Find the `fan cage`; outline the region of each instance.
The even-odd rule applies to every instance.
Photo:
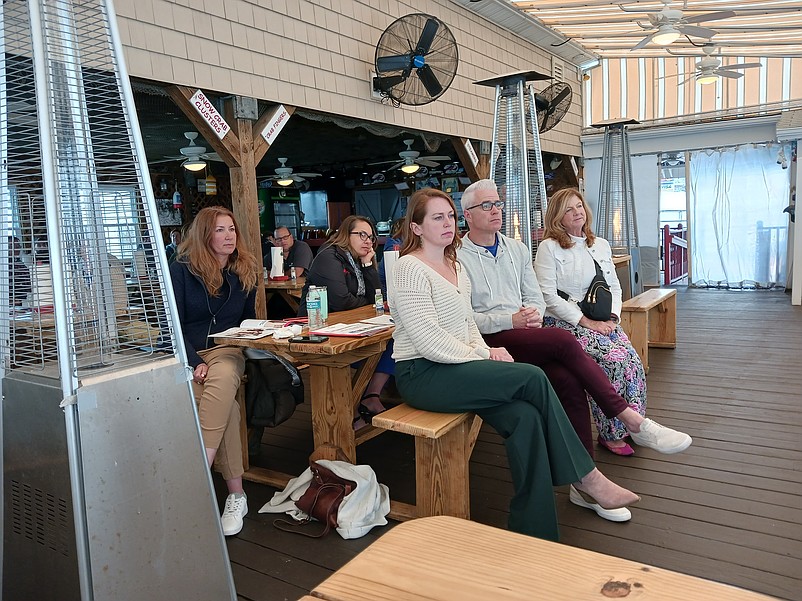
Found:
[[[0,221],[6,234],[0,273],[0,362],[6,374],[18,370],[59,378],[60,361],[66,360],[76,378],[153,362],[154,353],[176,354],[173,322],[165,305],[167,277],[161,242],[156,240],[155,213],[146,173],[140,169],[130,123],[133,108],[125,102],[103,6],[59,1],[41,4],[41,35],[44,40],[46,76],[35,82],[32,25],[25,0],[7,0],[0,11],[0,151],[5,169],[0,173]],[[39,131],[39,109],[47,105],[46,130]]]
[[[379,57],[402,55],[413,51],[427,21],[433,18],[438,24],[438,30],[428,52],[425,56],[425,61],[431,68],[442,88],[439,94],[433,96],[428,93],[422,82],[415,72],[409,72],[403,81],[386,89],[379,88],[377,91],[394,102],[409,105],[424,105],[437,99],[447,90],[455,77],[459,60],[456,40],[447,25],[435,17],[422,13],[414,13],[400,17],[389,25],[380,38],[375,51],[374,67],[380,77],[401,76],[405,69],[390,70],[379,73],[378,62]]]
[[[502,229],[505,235],[522,242],[529,248],[533,260],[544,231],[544,221],[547,202],[545,180],[537,122],[535,95],[532,86],[524,86],[524,81],[520,80],[515,83],[505,86],[497,85],[490,170],[499,192],[500,198],[506,202]]]

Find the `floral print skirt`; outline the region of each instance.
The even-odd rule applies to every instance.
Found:
[[[645,415],[646,405],[646,380],[642,362],[620,325],[608,336],[578,325],[575,326],[567,322],[547,315],[543,321],[544,327],[558,327],[569,331],[575,336],[584,350],[603,368],[614,388],[625,400],[630,407],[641,415]],[[591,403],[591,410],[600,438],[610,441],[623,439],[628,435],[628,431],[619,419],[606,417],[592,398],[588,397]]]

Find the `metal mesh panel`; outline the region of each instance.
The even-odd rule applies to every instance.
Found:
[[[639,246],[634,199],[630,156],[626,126],[621,124],[605,126],[604,142],[601,173],[598,224],[598,234],[609,241],[612,249],[626,253]]]
[[[0,285],[0,335],[4,343],[0,351],[4,370],[32,370],[57,378],[59,354],[64,354],[75,377],[152,362],[154,352],[176,353],[171,314],[165,303],[166,262],[155,234],[156,219],[152,193],[139,160],[130,121],[134,106],[127,106],[115,59],[102,2],[54,0],[39,3],[39,12],[31,19],[26,1],[10,0],[3,4],[0,36],[0,130],[4,169],[0,174],[0,218],[9,241],[0,262],[4,285]],[[45,110],[44,120],[38,120],[40,110]]]
[[[503,228],[505,235],[521,241],[528,246],[534,259],[538,243],[542,237],[547,199],[536,113],[533,86],[524,86],[524,78],[515,82],[497,86],[490,172],[499,190],[500,196],[506,203]]]

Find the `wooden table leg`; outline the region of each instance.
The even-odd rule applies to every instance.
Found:
[[[664,348],[676,348],[676,295],[672,295],[652,310],[649,321],[649,345],[653,347]]]
[[[351,408],[352,388],[351,369],[349,365],[337,367],[332,366],[310,365],[310,376],[313,435],[315,448],[327,444],[339,447],[351,463],[356,463],[356,447],[353,426],[353,412]]]

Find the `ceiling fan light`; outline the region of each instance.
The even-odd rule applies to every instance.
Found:
[[[665,46],[670,45],[679,38],[680,32],[670,26],[668,27],[661,27],[659,31],[653,36],[651,41],[656,45]]]
[[[202,170],[206,168],[207,164],[204,160],[197,158],[192,159],[187,159],[182,163],[182,167],[189,171],[195,172]]]
[[[417,172],[420,168],[420,165],[414,163],[412,164],[406,164],[402,166],[401,167],[402,172],[406,173],[407,174],[413,174]]]
[[[295,181],[291,178],[284,178],[276,181],[277,184],[284,187],[291,185]]]
[[[696,83],[702,85],[707,85],[717,83],[718,79],[719,79],[717,75],[713,74],[706,74],[697,76]]]

